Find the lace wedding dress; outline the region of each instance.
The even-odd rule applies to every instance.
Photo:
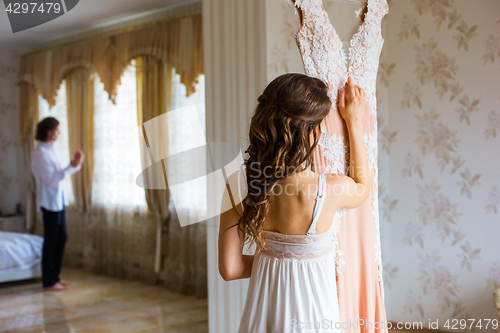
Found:
[[[332,102],[332,109],[321,125],[321,135],[319,147],[314,151],[314,172],[341,173],[349,176],[349,153],[348,132],[344,121],[337,108],[338,91],[346,84],[348,76],[365,91],[369,110],[365,111],[363,119],[364,139],[372,182],[370,197],[358,208],[345,210],[338,231],[333,237],[338,241],[336,248],[336,279],[341,321],[343,323],[342,332],[387,332],[386,314],[385,309],[379,227],[377,145],[377,117],[376,80],[380,55],[384,41],[381,34],[381,20],[389,11],[387,0],[368,0],[368,10],[362,23],[350,41],[349,58],[346,59],[342,46],[342,42],[330,21],[321,0],[295,0],[295,11],[300,10],[302,15],[301,27],[295,36],[306,74],[319,78],[329,85],[329,96]],[[351,326],[359,320],[364,320],[364,324]]]
[[[260,333],[319,332],[340,333],[340,320],[336,284],[331,282],[335,277],[335,251],[336,243],[334,235],[338,230],[340,219],[343,213],[341,209],[336,211],[330,228],[324,233],[316,234],[316,225],[322,209],[326,193],[325,173],[318,175],[318,192],[311,224],[306,235],[290,235],[264,230],[265,247],[262,251],[255,255],[244,310],[240,323],[238,333]]]

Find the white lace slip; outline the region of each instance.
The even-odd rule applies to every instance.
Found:
[[[265,246],[260,253],[267,256],[282,260],[308,260],[320,258],[330,252],[336,244],[333,239],[333,235],[340,221],[341,212],[340,208],[335,214],[331,226],[326,232],[316,234],[316,225],[322,209],[326,193],[326,178],[324,173],[320,173],[318,179],[318,193],[316,197],[316,202],[313,214],[313,219],[306,235],[293,235],[280,233],[267,230],[263,230],[263,234],[265,239]]]

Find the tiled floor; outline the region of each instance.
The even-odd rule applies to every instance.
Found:
[[[39,280],[21,283],[0,284],[0,332],[90,332],[94,333],[109,332],[127,333],[133,332],[208,333],[208,316],[207,299],[197,299],[193,296],[185,296],[170,292],[160,286],[151,286],[137,282],[116,279],[88,274],[80,270],[63,269],[61,277],[72,282],[70,289],[62,292],[43,292]]]

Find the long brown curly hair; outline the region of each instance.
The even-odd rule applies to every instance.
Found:
[[[274,187],[280,179],[286,178],[295,172],[299,172],[309,167],[312,163],[312,154],[319,141],[320,135],[320,123],[328,114],[332,106],[329,98],[327,85],[320,79],[297,73],[289,73],[278,77],[268,84],[261,96],[258,97],[258,103],[251,121],[249,132],[249,145],[245,153],[249,154],[244,164],[248,192],[242,203],[243,207],[243,214],[235,226],[245,235],[244,239],[240,239],[242,247],[250,239],[250,247],[254,242],[257,246],[256,253],[260,252],[265,244],[262,232],[264,221],[269,210],[269,197]]]

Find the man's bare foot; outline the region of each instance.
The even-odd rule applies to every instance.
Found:
[[[57,283],[50,287],[44,287],[43,290],[46,291],[63,291],[68,289],[69,288],[63,285],[59,282],[57,282]]]
[[[68,281],[66,281],[61,279],[59,282],[61,284],[64,286],[70,287],[69,286],[72,284]]]

